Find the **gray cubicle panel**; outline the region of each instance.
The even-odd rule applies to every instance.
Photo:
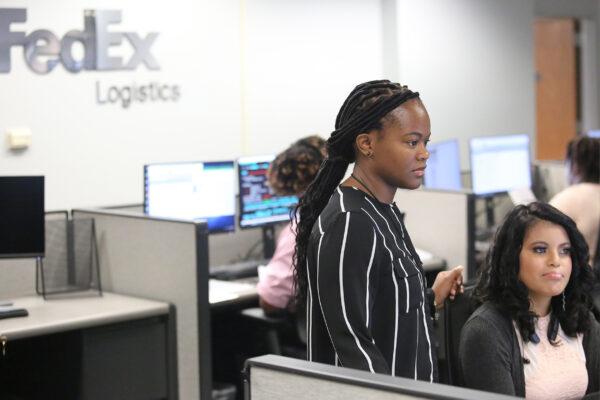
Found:
[[[101,275],[103,290],[168,302],[176,306],[177,336],[177,363],[178,393],[180,399],[210,399],[212,388],[210,333],[210,313],[208,295],[208,233],[206,224],[151,217],[135,212],[91,209],[77,209],[72,211],[74,218],[94,217],[98,244]]]
[[[230,264],[251,259],[258,259],[262,258],[262,229],[252,228],[251,229],[239,230],[232,232],[222,233],[210,235],[209,240],[209,265],[215,265]],[[143,213],[143,204],[126,204],[107,207],[103,207],[105,210]],[[279,230],[282,225],[278,226]]]
[[[406,214],[405,223],[414,245],[446,260],[449,268],[459,265],[465,266],[467,279],[474,277],[475,269],[474,236],[475,224],[474,197],[472,193],[464,191],[453,191],[435,190],[422,188],[417,190],[398,190],[394,199],[399,209]]]
[[[318,399],[323,400],[346,400],[350,399],[373,400],[425,399],[498,400],[516,399],[514,397],[445,385],[425,382],[333,366],[273,355],[268,355],[247,360],[245,374],[246,374],[245,389],[246,400],[277,400],[281,399],[308,400]]]

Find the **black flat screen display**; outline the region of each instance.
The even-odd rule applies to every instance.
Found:
[[[0,177],[0,258],[23,258],[43,256],[45,251],[44,195],[44,176],[12,176],[10,177]]]

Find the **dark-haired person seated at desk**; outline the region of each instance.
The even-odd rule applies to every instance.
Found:
[[[585,240],[571,219],[552,206],[542,203],[532,203],[526,206],[518,206],[511,211],[498,231],[475,290],[475,298],[483,303],[468,320],[462,330],[459,351],[460,367],[464,385],[470,388],[534,399],[574,399],[600,391],[600,326],[590,313],[589,287],[593,284],[592,270],[587,265],[589,254]]]
[[[300,139],[277,156],[272,163],[268,172],[268,182],[273,191],[278,195],[301,195],[316,176],[325,155],[325,142],[321,137],[314,135]],[[296,239],[294,223],[288,223],[280,233],[278,238],[274,255],[266,267],[259,267],[259,279],[257,290],[261,307],[268,314],[275,314],[283,312],[290,307],[293,294],[293,269],[292,265]]]

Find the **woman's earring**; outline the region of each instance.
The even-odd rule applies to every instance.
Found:
[[[563,290],[562,297],[562,309],[564,313],[566,310],[566,305],[565,294]]]

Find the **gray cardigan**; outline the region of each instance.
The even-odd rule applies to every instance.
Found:
[[[460,374],[462,379],[462,385],[470,388],[511,395],[525,397],[525,384],[523,362],[517,336],[510,318],[503,314],[491,303],[484,303],[471,316],[461,331],[459,351]],[[584,337],[583,344],[589,381],[586,393],[594,393],[600,391],[600,325],[591,315],[591,329]]]

